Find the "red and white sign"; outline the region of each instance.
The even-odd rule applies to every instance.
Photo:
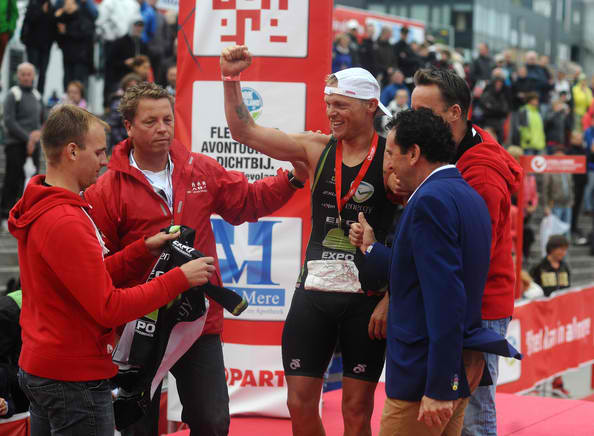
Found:
[[[383,14],[360,9],[341,6],[334,7],[333,22],[333,33],[345,32],[349,30],[349,24],[355,21],[358,23],[358,34],[362,37],[365,33],[366,27],[369,23],[374,26],[374,40],[378,37],[381,31],[382,27],[387,26],[392,28],[392,35],[391,42],[394,43],[400,38],[400,30],[403,26],[409,28],[408,42],[412,42],[423,43],[425,36],[425,24],[420,21],[402,18],[391,15]]]
[[[0,419],[0,435],[5,436],[29,436],[30,432],[30,423],[29,412],[14,415],[10,418],[6,419]]]
[[[586,173],[586,156],[558,155],[540,155],[538,156],[523,156],[521,160],[523,167],[527,173]]]
[[[512,359],[499,359],[500,374],[497,388],[499,392],[514,393],[531,390],[539,383],[564,371],[594,361],[594,338],[592,324],[594,317],[594,287],[564,291],[552,297],[517,304],[508,331],[507,339],[523,354],[523,359],[519,361]]]
[[[276,174],[277,168],[291,168],[290,163],[275,160],[232,140],[225,118],[219,58],[222,48],[236,44],[246,44],[253,56],[253,63],[242,75],[242,93],[245,104],[258,124],[292,133],[308,130],[328,130],[323,97],[325,78],[331,71],[332,17],[332,2],[311,0],[179,0],[178,75],[175,114],[176,124],[175,137],[193,151],[212,157],[229,170],[242,171],[251,182]],[[281,355],[281,332],[292,297],[310,231],[309,189],[297,191],[290,202],[270,217],[234,227],[215,216],[211,217],[224,284],[247,298],[250,306],[239,319],[225,319],[223,337],[227,382],[229,389],[231,414],[254,413],[287,418],[286,391]],[[169,392],[173,403],[175,392]]]

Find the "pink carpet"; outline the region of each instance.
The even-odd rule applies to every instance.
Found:
[[[498,435],[503,436],[507,435],[522,436],[559,436],[594,435],[594,402],[569,400],[507,394],[497,394],[498,426]],[[276,419],[256,417],[232,417],[231,421],[230,436],[291,435],[291,428],[289,419]],[[342,391],[339,390],[324,394],[323,415],[323,420],[327,436],[338,436],[343,434],[343,426],[340,406]],[[375,395],[375,408],[372,420],[373,435],[378,433],[381,414],[385,397],[384,385],[380,383]],[[189,431],[182,431],[173,434],[177,436],[189,436]]]

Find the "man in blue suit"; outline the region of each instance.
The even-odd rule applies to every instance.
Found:
[[[390,170],[398,177],[400,185],[413,192],[397,227],[393,248],[389,249],[374,241],[373,231],[362,214],[351,230],[351,239],[366,255],[366,264],[379,276],[386,277],[391,285],[387,332],[388,338],[388,352],[386,366],[386,399],[379,436],[400,434],[429,435],[459,435],[462,428],[464,412],[470,394],[478,385],[483,375],[484,361],[481,350],[506,356],[521,357],[498,333],[481,327],[481,303],[489,265],[491,241],[491,221],[485,202],[464,180],[455,166],[449,165],[456,150],[449,125],[428,109],[402,111],[388,126],[390,130],[386,147],[386,157],[391,163]]]

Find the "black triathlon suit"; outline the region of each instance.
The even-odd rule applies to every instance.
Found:
[[[314,290],[305,288],[308,271],[308,261],[352,261],[360,272],[364,263],[364,255],[348,241],[348,233],[351,223],[358,221],[358,213],[363,212],[368,222],[374,229],[376,240],[384,240],[390,228],[396,208],[386,197],[383,174],[383,161],[386,141],[380,137],[373,160],[357,190],[341,210],[341,229],[339,225],[334,179],[336,155],[336,141],[333,137],[326,146],[318,162],[312,188],[312,229],[306,252],[306,258],[296,288],[284,327],[282,341],[282,355],[285,374],[321,378],[326,370],[338,341],[342,353],[343,367],[343,376],[374,382],[379,380],[385,360],[385,340],[370,339],[368,332],[369,320],[382,295],[371,295],[361,292],[342,292]],[[362,163],[354,167],[342,166],[342,197],[346,194],[361,168]],[[386,286],[377,286],[359,274],[362,290],[377,290]]]

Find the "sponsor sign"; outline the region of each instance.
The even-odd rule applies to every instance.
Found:
[[[575,290],[562,291],[552,297],[518,304],[515,308],[513,318],[508,330],[508,339],[523,355],[522,362],[512,363],[510,359],[499,359],[500,376],[498,392],[513,393],[529,391],[539,383],[564,371],[594,361],[594,341],[592,321],[594,317],[594,286]]]
[[[192,117],[192,151],[207,155],[215,159],[225,168],[242,171],[251,182],[265,177],[275,175],[279,168],[292,168],[290,163],[273,159],[233,140],[225,119],[222,81],[196,81],[193,88],[194,102]],[[252,116],[258,124],[266,127],[281,128],[288,133],[297,133],[305,130],[306,97],[306,83],[242,82],[242,92],[245,103]],[[280,110],[286,101],[291,101],[291,110]],[[203,100],[209,104],[200,104]]]
[[[246,44],[253,56],[252,66],[241,74],[243,100],[257,124],[293,133],[309,130],[328,131],[323,94],[325,76],[331,71],[332,17],[332,2],[309,0],[179,0],[178,69],[175,115],[175,135],[178,140],[194,151],[216,159],[225,169],[242,172],[250,182],[258,183],[263,178],[277,174],[278,169],[291,167],[290,163],[277,161],[233,140],[226,124],[219,57],[224,47],[237,44]],[[225,319],[223,333],[225,362],[227,366],[231,413],[255,413],[273,416],[288,416],[286,405],[286,389],[277,371],[282,371],[280,335],[291,300],[310,230],[309,190],[305,188],[296,192],[292,200],[269,217],[235,227],[214,215],[211,221],[217,244],[217,252],[224,284],[245,297],[251,305],[239,318]],[[198,181],[187,188],[187,193],[198,193],[207,188]],[[369,194],[362,187],[358,195],[362,198]],[[171,400],[176,400],[172,391]]]
[[[241,319],[283,321],[288,313],[301,263],[301,218],[280,217],[264,218],[254,223],[246,223],[240,226],[232,226],[219,217],[213,216],[211,221],[217,245],[217,253],[224,285],[246,298],[250,306],[241,314]],[[230,318],[233,316],[225,312],[225,316]]]
[[[522,156],[521,164],[527,173],[586,173],[586,156],[562,155],[540,155],[538,156]]]

